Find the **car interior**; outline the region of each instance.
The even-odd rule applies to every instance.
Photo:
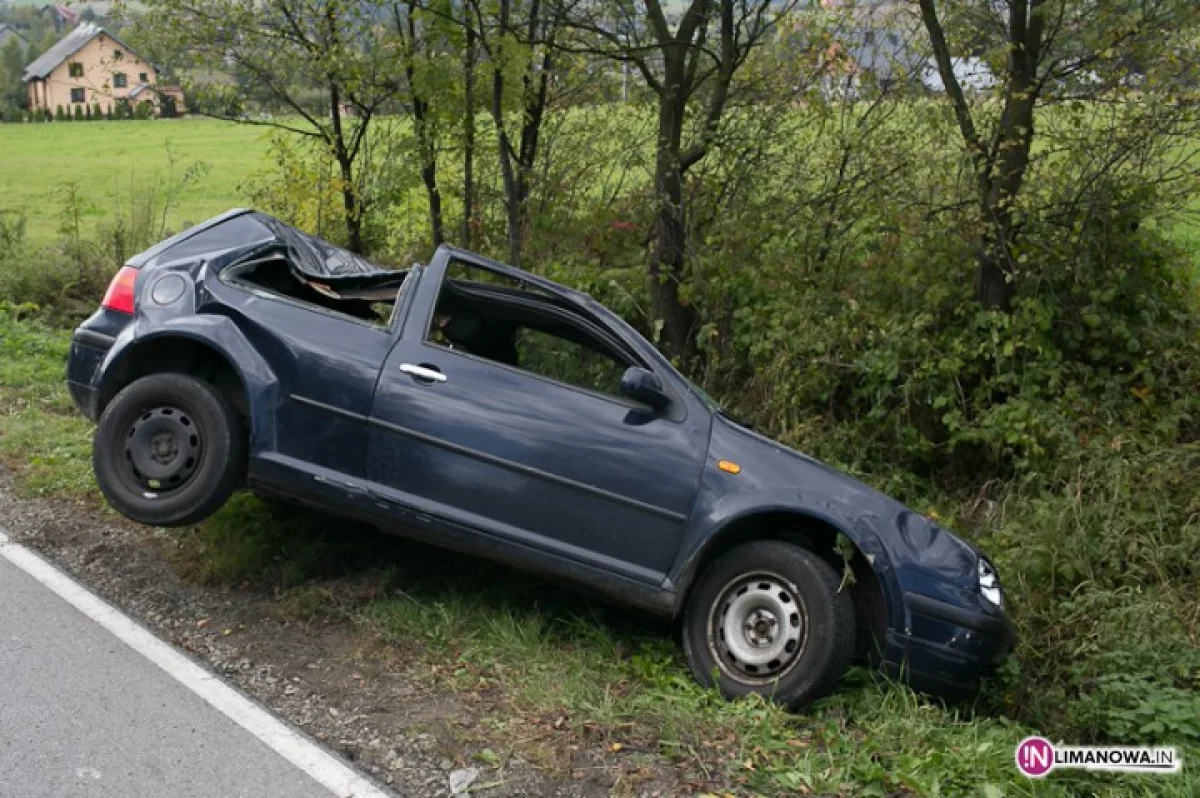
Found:
[[[642,364],[618,341],[591,322],[568,300],[506,276],[454,261],[443,282],[426,338],[429,342],[577,387],[610,395],[620,395],[621,376],[629,366]],[[283,249],[268,252],[227,269],[221,276],[229,283],[345,315],[369,324],[390,327],[409,270],[314,279],[293,266]]]
[[[626,368],[639,363],[621,345],[585,318],[567,300],[493,273],[456,263],[452,265],[441,287],[427,338],[430,342],[578,387],[611,395],[619,395],[621,378]]]
[[[309,277],[293,267],[283,252],[271,252],[226,269],[221,276],[228,282],[340,313],[378,326],[389,326],[401,289],[410,270],[382,271],[376,274],[326,278],[322,280]]]

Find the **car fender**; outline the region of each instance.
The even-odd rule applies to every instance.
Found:
[[[739,523],[756,516],[779,515],[793,516],[799,521],[808,519],[837,530],[848,538],[862,554],[874,572],[884,593],[889,628],[903,626],[902,595],[888,550],[880,540],[875,521],[870,514],[853,512],[849,507],[813,494],[806,494],[793,489],[780,487],[724,496],[712,503],[700,500],[690,522],[678,555],[668,577],[668,586],[676,595],[676,612],[681,611],[689,588],[698,576],[700,567],[709,553],[732,542],[730,536],[746,535],[749,541],[753,532]]]
[[[209,347],[226,359],[240,380],[248,405],[250,417],[250,454],[276,450],[275,411],[280,401],[278,379],[268,364],[247,340],[232,320],[224,316],[199,314],[181,316],[154,322],[152,327],[144,329],[141,321],[129,326],[118,335],[99,372],[104,376],[98,388],[103,389],[103,380],[119,372],[123,359],[136,356],[140,346],[153,341],[170,338],[186,339]]]

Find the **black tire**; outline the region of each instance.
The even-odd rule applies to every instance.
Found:
[[[167,527],[195,524],[219,510],[245,476],[246,438],[236,411],[210,384],[183,373],[161,373],[138,379],[119,392],[106,407],[94,432],[93,469],[101,491],[112,506],[128,518],[141,523]]]
[[[852,599],[846,590],[839,591],[838,573],[825,561],[805,548],[777,541],[753,541],[722,554],[700,576],[689,597],[684,612],[682,634],[685,656],[696,679],[705,686],[713,686],[715,673],[720,691],[729,698],[756,693],[794,710],[829,693],[852,660],[855,644],[855,619]],[[727,637],[727,631],[735,629],[742,637]]]

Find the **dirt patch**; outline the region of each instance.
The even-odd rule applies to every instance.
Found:
[[[673,795],[695,789],[669,761],[649,751],[619,754],[603,747],[594,730],[573,727],[561,718],[518,717],[497,693],[450,691],[439,685],[439,672],[413,649],[387,644],[337,607],[351,605],[371,586],[344,579],[307,587],[321,592],[324,609],[305,621],[302,609],[281,612],[279,599],[252,585],[210,587],[184,579],[173,560],[180,541],[172,534],[133,524],[87,500],[18,499],[11,474],[0,466],[0,524],[13,540],[40,552],[102,597],[140,621],[161,638],[187,652],[254,699],[347,758],[365,772],[405,796],[451,795],[451,784],[473,776],[469,793],[490,796]]]

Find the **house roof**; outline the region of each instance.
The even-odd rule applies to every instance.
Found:
[[[103,28],[93,23],[88,22],[81,24],[26,66],[22,81],[46,78],[68,58],[98,36],[106,35],[128,52],[133,52],[129,47]]]

